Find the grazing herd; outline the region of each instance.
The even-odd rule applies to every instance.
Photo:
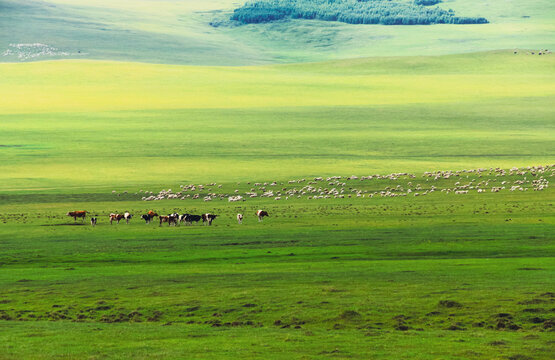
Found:
[[[145,222],[146,224],[150,224],[155,217],[159,217],[159,227],[164,223],[168,223],[168,226],[176,226],[182,223],[184,223],[189,226],[202,220],[204,225],[212,225],[212,223],[218,216],[218,215],[207,213],[200,215],[174,213],[166,215],[160,215],[151,210],[147,213],[140,216]],[[110,213],[109,219],[111,226],[115,220],[118,225],[121,220],[125,220],[127,225],[134,216],[127,211],[123,214],[115,213]],[[83,223],[86,217],[87,211],[74,211],[66,213],[66,215],[74,218],[74,221],[81,217]],[[259,210],[255,213],[260,223],[264,218],[269,216],[268,212],[264,210]],[[96,226],[98,219],[96,216],[90,218],[91,226]],[[238,224],[242,224],[243,219],[243,215],[239,213],[236,218],[237,218]]]
[[[265,182],[246,182],[249,188],[224,189],[222,184],[216,185],[216,183],[180,185],[179,191],[174,193],[171,189],[161,190],[157,193],[141,189],[135,195],[147,195],[140,198],[144,201],[175,200],[202,200],[206,202],[226,199],[230,202],[244,202],[259,198],[270,198],[276,201],[285,201],[304,198],[310,200],[362,198],[370,199],[380,197],[422,197],[433,193],[458,195],[491,192],[498,193],[508,191],[540,191],[548,188],[550,177],[555,176],[555,164],[508,168],[483,168],[456,170],[441,170],[425,171],[419,179],[415,173],[399,172],[387,174],[375,174],[363,176],[335,176],[293,179],[286,182],[271,181]],[[455,186],[450,180],[457,179]],[[112,194],[122,195],[114,190]],[[129,194],[126,190],[122,194]]]
[[[417,175],[405,172],[383,175],[377,174],[360,177],[353,175],[347,177],[337,176],[290,180],[287,185],[274,181],[270,183],[254,183],[252,189],[239,196],[240,189],[233,190],[234,196],[224,192],[218,193],[212,192],[216,184],[180,185],[181,191],[174,194],[171,189],[163,190],[156,196],[142,189],[138,193],[151,194],[148,198],[142,197],[144,201],[170,199],[200,199],[204,194],[204,201],[228,198],[228,202],[244,201],[248,198],[264,197],[279,200],[300,199],[304,197],[309,200],[318,199],[329,199],[388,197],[421,197],[435,192],[439,193],[460,195],[485,192],[499,193],[505,191],[543,191],[549,187],[550,179],[555,176],[555,163],[543,166],[514,167],[510,169],[494,168],[482,168],[451,171],[425,171],[419,181],[415,181]],[[174,213],[161,216],[152,210],[140,216],[148,225],[157,216],[161,227],[164,223],[175,226],[184,223],[189,226],[202,221],[204,225],[211,225],[218,215],[207,213],[200,215]],[[124,220],[128,225],[133,216],[128,211],[122,214],[112,212],[109,216],[110,224]],[[71,211],[66,214],[76,221],[79,217],[84,222],[88,211]],[[257,210],[256,215],[260,223],[269,214],[266,210]],[[359,187],[361,181],[376,180],[375,186]],[[243,223],[243,214],[236,214],[238,225]],[[97,217],[91,217],[91,226],[97,225]],[[393,185],[393,181],[406,181],[406,183]],[[385,187],[381,187],[379,182],[386,180]],[[186,194],[186,192],[198,192],[193,194]],[[222,185],[216,185],[221,190]],[[200,193],[206,189],[207,193]]]

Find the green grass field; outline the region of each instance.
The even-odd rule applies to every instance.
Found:
[[[0,195],[1,210],[0,277],[0,359],[161,358],[310,358],[489,359],[548,359],[552,348],[554,245],[553,189],[541,191],[459,194],[436,192],[423,197],[386,198],[304,199],[251,199],[244,203],[192,200],[137,201],[136,195],[50,193]],[[146,225],[136,216],[129,224],[109,225],[107,213],[128,210],[137,215],[153,208],[163,214],[175,211],[197,213],[209,211],[221,215],[211,227],[199,225],[174,227]],[[391,186],[422,183],[424,189],[450,187],[457,181],[514,181],[521,177],[472,176],[430,182],[422,178],[393,180],[349,181],[347,187],[373,192]],[[75,225],[64,213],[73,208],[86,209],[100,217],[97,227]],[[219,192],[247,191],[253,185],[228,183]],[[258,208],[267,209],[271,215],[260,224],[253,215]],[[237,211],[246,215],[241,226],[234,219]],[[552,171],[541,176],[553,180]],[[285,183],[279,187],[301,187]]]
[[[2,65],[0,132],[1,169],[0,218],[0,359],[34,358],[284,358],[548,359],[552,346],[554,250],[554,190],[515,192],[490,193],[494,175],[462,177],[460,181],[491,179],[486,194],[459,195],[436,192],[423,197],[319,199],[248,199],[246,203],[204,202],[200,199],[142,202],[140,190],[178,189],[180,184],[218,182],[218,193],[247,192],[255,181],[277,181],[290,188],[288,180],[303,177],[400,172],[415,172],[418,178],[348,183],[347,188],[378,192],[397,185],[452,187],[457,179],[431,181],[420,177],[422,171],[496,166],[509,167],[553,163],[553,57],[500,52],[441,57],[351,60],[329,63],[243,68],[188,67],[102,62],[55,62]],[[173,227],[143,224],[137,216],[149,210],[220,214],[213,226]],[[82,208],[99,215],[99,226],[73,226],[65,212]],[[136,215],[130,225],[108,225],[107,214],[129,210]],[[253,215],[258,208],[268,209],[272,217],[259,224]],[[245,213],[245,224],[237,225],[234,215]],[[523,177],[502,177],[512,184]],[[551,171],[540,176],[552,181]]]
[[[554,56],[513,55],[512,51],[438,57],[413,57],[353,60],[312,64],[236,68],[214,67],[191,67],[108,62],[72,61],[8,64],[0,66],[0,148],[3,160],[0,164],[0,191],[28,190],[107,191],[120,187],[173,186],[185,182],[219,182],[343,174],[448,169],[483,166],[506,167],[551,163],[554,158],[553,143]]]
[[[325,359],[550,359],[553,347],[555,216],[553,187],[534,192],[532,181],[553,181],[553,169],[540,174],[498,176],[489,171],[436,180],[422,176],[423,171],[546,165],[555,163],[555,57],[537,52],[553,45],[553,1],[452,0],[443,4],[463,15],[488,17],[489,25],[400,27],[363,26],[307,21],[213,28],[207,22],[227,15],[237,4],[231,1],[153,1],[0,1],[0,55],[10,43],[44,43],[72,54],[38,57],[57,61],[24,62],[2,55],[0,67],[0,359]],[[299,189],[316,177],[341,175],[346,198],[247,198],[251,188],[264,192],[255,182],[278,182],[272,189]],[[146,226],[138,217],[152,208],[160,213],[218,213],[213,226]],[[208,184],[198,199],[141,201],[144,191],[177,190],[184,184]],[[414,172],[416,178],[345,180],[345,176]],[[71,210],[86,210],[100,218],[95,228],[65,216]],[[109,225],[108,214],[127,211],[135,215],[130,224]],[[203,202],[207,193],[235,194],[235,189],[248,200],[232,204],[225,197]],[[472,181],[477,186],[464,195],[439,191]],[[379,194],[399,187],[415,191],[403,197],[383,197]],[[261,207],[271,215],[259,224],[254,214]],[[246,215],[242,226],[235,221],[237,212]],[[528,191],[508,190],[521,182]],[[306,177],[301,186],[288,181]],[[312,186],[331,188],[325,180]],[[506,181],[499,193],[490,190]]]

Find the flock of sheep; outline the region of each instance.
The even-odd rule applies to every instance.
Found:
[[[221,200],[226,199],[230,202],[244,201],[248,198],[272,198],[276,200],[287,200],[291,198],[321,199],[338,198],[355,198],[389,197],[424,196],[434,192],[459,195],[472,193],[498,193],[504,191],[543,191],[549,187],[549,178],[555,176],[555,164],[543,166],[515,167],[510,169],[492,168],[467,169],[456,171],[438,171],[424,172],[421,181],[417,181],[415,175],[407,172],[382,175],[378,174],[358,177],[354,175],[346,177],[337,176],[325,177],[316,177],[311,180],[303,179],[288,180],[287,185],[276,181],[260,183],[246,183],[253,187],[241,194],[237,188],[232,194],[212,192],[214,188],[222,189],[222,185],[214,183],[203,185],[181,185],[179,192],[175,193],[170,189],[161,191],[156,195],[142,190],[138,192],[150,195],[141,199],[147,201],[169,199],[199,199],[203,197],[204,201]],[[140,216],[148,225],[155,216],[159,218],[160,226],[164,223],[175,226],[181,223],[190,225],[201,220],[206,225],[211,225],[218,215],[207,213],[200,215],[174,213],[166,215],[159,215],[152,211]],[[383,190],[375,191],[357,188],[354,183],[372,180],[388,180],[388,183],[399,180],[406,180],[403,184],[385,186]],[[133,216],[128,211],[122,214],[114,213],[109,214],[110,224],[124,220],[128,223]],[[74,211],[66,213],[75,219],[80,218],[85,219],[87,211]],[[440,187],[429,183],[449,179],[449,186]],[[270,214],[266,211],[259,209],[256,213],[259,221]],[[243,215],[239,213],[236,218],[239,224],[243,223]],[[91,220],[91,225],[95,226],[98,219],[95,215]]]
[[[71,53],[64,51],[59,50],[59,49],[49,45],[40,43],[13,43],[8,45],[8,49],[2,52],[2,56],[7,57],[17,57],[18,60],[23,61],[34,59],[40,57],[63,57],[79,55],[83,55],[80,51],[77,53]]]
[[[204,185],[198,184],[181,185],[179,192],[174,192],[170,189],[160,191],[156,194],[150,191],[141,190],[137,193],[143,201],[156,201],[168,199],[193,200],[201,199],[206,202],[217,199],[232,202],[243,201],[254,198],[271,198],[277,201],[303,197],[311,200],[335,198],[346,198],[357,197],[362,198],[412,196],[425,196],[434,192],[459,195],[473,192],[480,193],[490,192],[497,193],[504,190],[511,191],[527,191],[531,189],[538,191],[548,188],[549,184],[547,177],[552,177],[555,173],[555,164],[543,166],[533,166],[521,168],[512,168],[508,170],[497,168],[489,168],[467,169],[456,171],[438,171],[424,172],[421,179],[428,184],[416,183],[416,175],[407,172],[382,175],[378,174],[358,177],[354,175],[346,177],[339,176],[323,177],[316,177],[311,180],[303,179],[289,180],[287,184],[275,182],[246,182],[253,187],[241,194],[239,189],[235,189],[232,193],[221,192],[222,185],[212,183]],[[395,181],[400,179],[409,180],[406,184],[400,184],[396,186],[389,186],[377,191],[366,190],[356,187],[355,181],[362,182],[383,179]],[[449,186],[441,187],[429,183],[435,181],[456,178],[457,182]],[[522,176],[522,179],[504,179],[505,176]],[[113,194],[119,195],[114,189]],[[474,177],[466,181],[470,176]]]

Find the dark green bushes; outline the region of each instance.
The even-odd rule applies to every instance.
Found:
[[[414,4],[416,5],[429,6],[435,5],[442,2],[442,0],[414,0]]]
[[[436,7],[424,6],[436,4],[438,0],[415,0],[415,3],[385,0],[254,0],[235,10],[231,18],[244,24],[255,23],[262,23],[289,18],[298,19],[314,19],[328,21],[337,21],[352,24],[414,25],[443,24],[480,24],[489,22],[484,18],[472,17],[457,17],[453,11]]]

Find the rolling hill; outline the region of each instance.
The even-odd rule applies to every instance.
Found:
[[[409,26],[355,25],[327,21],[298,19],[240,26],[229,21],[232,11],[244,3],[234,0],[197,1],[189,0],[181,1],[127,0],[114,2],[105,0],[88,1],[50,0],[0,0],[0,61],[5,62],[78,58],[197,65],[247,65],[312,61],[373,56],[434,55],[518,48],[553,48],[555,44],[555,27],[552,22],[555,15],[555,2],[548,0],[516,1],[494,0],[477,1],[467,0],[446,1],[437,5],[468,17],[482,16],[488,19],[489,24],[465,25],[450,25],[446,24]]]

